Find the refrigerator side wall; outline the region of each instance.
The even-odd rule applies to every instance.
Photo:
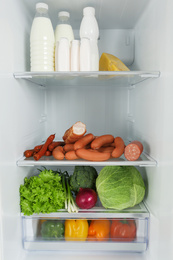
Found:
[[[31,23],[31,18],[28,14],[26,8],[23,7],[23,1],[16,1],[2,0],[0,4],[1,13],[0,18],[0,31],[1,35],[0,48],[0,55],[1,59],[0,66],[0,81],[1,79],[0,89],[1,93],[0,98],[0,115],[1,113],[0,142],[1,146],[0,153],[0,186],[1,222],[0,229],[1,260],[18,259],[22,259],[21,255],[23,254],[22,247],[22,230],[21,228],[19,186],[23,183],[24,177],[28,175],[32,169],[27,167],[23,168],[16,167],[16,162],[23,153],[25,149],[30,149],[36,143],[42,141],[39,139],[44,137],[44,124],[39,122],[41,115],[44,111],[45,97],[45,91],[40,89],[36,86],[25,81],[15,80],[13,76],[13,71],[23,71],[28,70],[29,54],[28,48],[29,38],[29,34]]]
[[[160,79],[152,81],[148,84],[143,83],[140,87],[136,87],[131,96],[131,101],[133,109],[135,123],[133,127],[132,137],[139,135],[143,137],[144,142],[147,152],[158,161],[158,168],[146,168],[147,193],[146,202],[151,212],[150,235],[148,257],[147,259],[173,259],[173,253],[172,246],[173,239],[171,226],[173,226],[173,206],[172,201],[173,193],[172,188],[173,178],[172,171],[173,167],[172,154],[172,131],[173,127],[172,114],[173,109],[172,106],[173,87],[172,64],[173,54],[172,50],[173,42],[173,35],[172,31],[173,19],[172,14],[173,4],[171,0],[164,1],[156,1],[154,0],[150,2],[146,11],[141,18],[135,28],[135,60],[134,67],[143,70],[157,70],[161,72]]]

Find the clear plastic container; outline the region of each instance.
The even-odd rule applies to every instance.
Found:
[[[58,23],[55,30],[55,42],[59,41],[62,38],[67,38],[71,44],[72,39],[73,41],[74,39],[74,35],[72,27],[70,24],[70,13],[65,11],[63,11],[58,13]]]
[[[49,216],[38,215],[30,216],[31,217],[24,216],[22,217],[23,223],[23,245],[26,250],[51,250],[49,251],[74,250],[84,250],[115,251],[120,252],[142,252],[146,251],[148,242],[148,218],[139,216],[133,217],[117,217],[109,218],[109,212],[106,218],[92,218],[88,217],[84,218],[79,215],[77,219],[70,215],[67,218],[61,217],[60,214],[57,216],[49,214]]]
[[[55,42],[54,33],[51,21],[48,15],[48,5],[43,3],[37,3],[36,6],[36,12],[32,25],[30,35],[30,53],[31,67],[31,71],[54,71],[54,48]],[[46,66],[45,67],[45,63],[50,65]]]

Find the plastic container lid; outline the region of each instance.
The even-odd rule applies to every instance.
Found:
[[[93,7],[85,7],[83,10],[83,15],[95,15],[95,8]]]
[[[70,17],[70,13],[65,11],[62,11],[58,13],[58,17],[63,17],[61,16]]]

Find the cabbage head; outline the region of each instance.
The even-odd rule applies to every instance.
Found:
[[[127,208],[132,207],[138,204],[143,200],[145,193],[145,187],[144,182],[140,173],[134,166],[105,166],[100,172],[96,180],[96,186],[97,192],[103,207],[107,208],[111,208],[121,210]]]

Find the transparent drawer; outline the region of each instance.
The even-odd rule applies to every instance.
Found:
[[[147,249],[148,239],[148,217],[118,218],[109,218],[109,213],[107,218],[74,218],[70,215],[65,218],[52,216],[46,217],[40,216],[42,217],[36,216],[32,217],[22,216],[23,232],[23,245],[25,250],[64,250],[83,251],[90,250],[126,252],[142,252]]]

